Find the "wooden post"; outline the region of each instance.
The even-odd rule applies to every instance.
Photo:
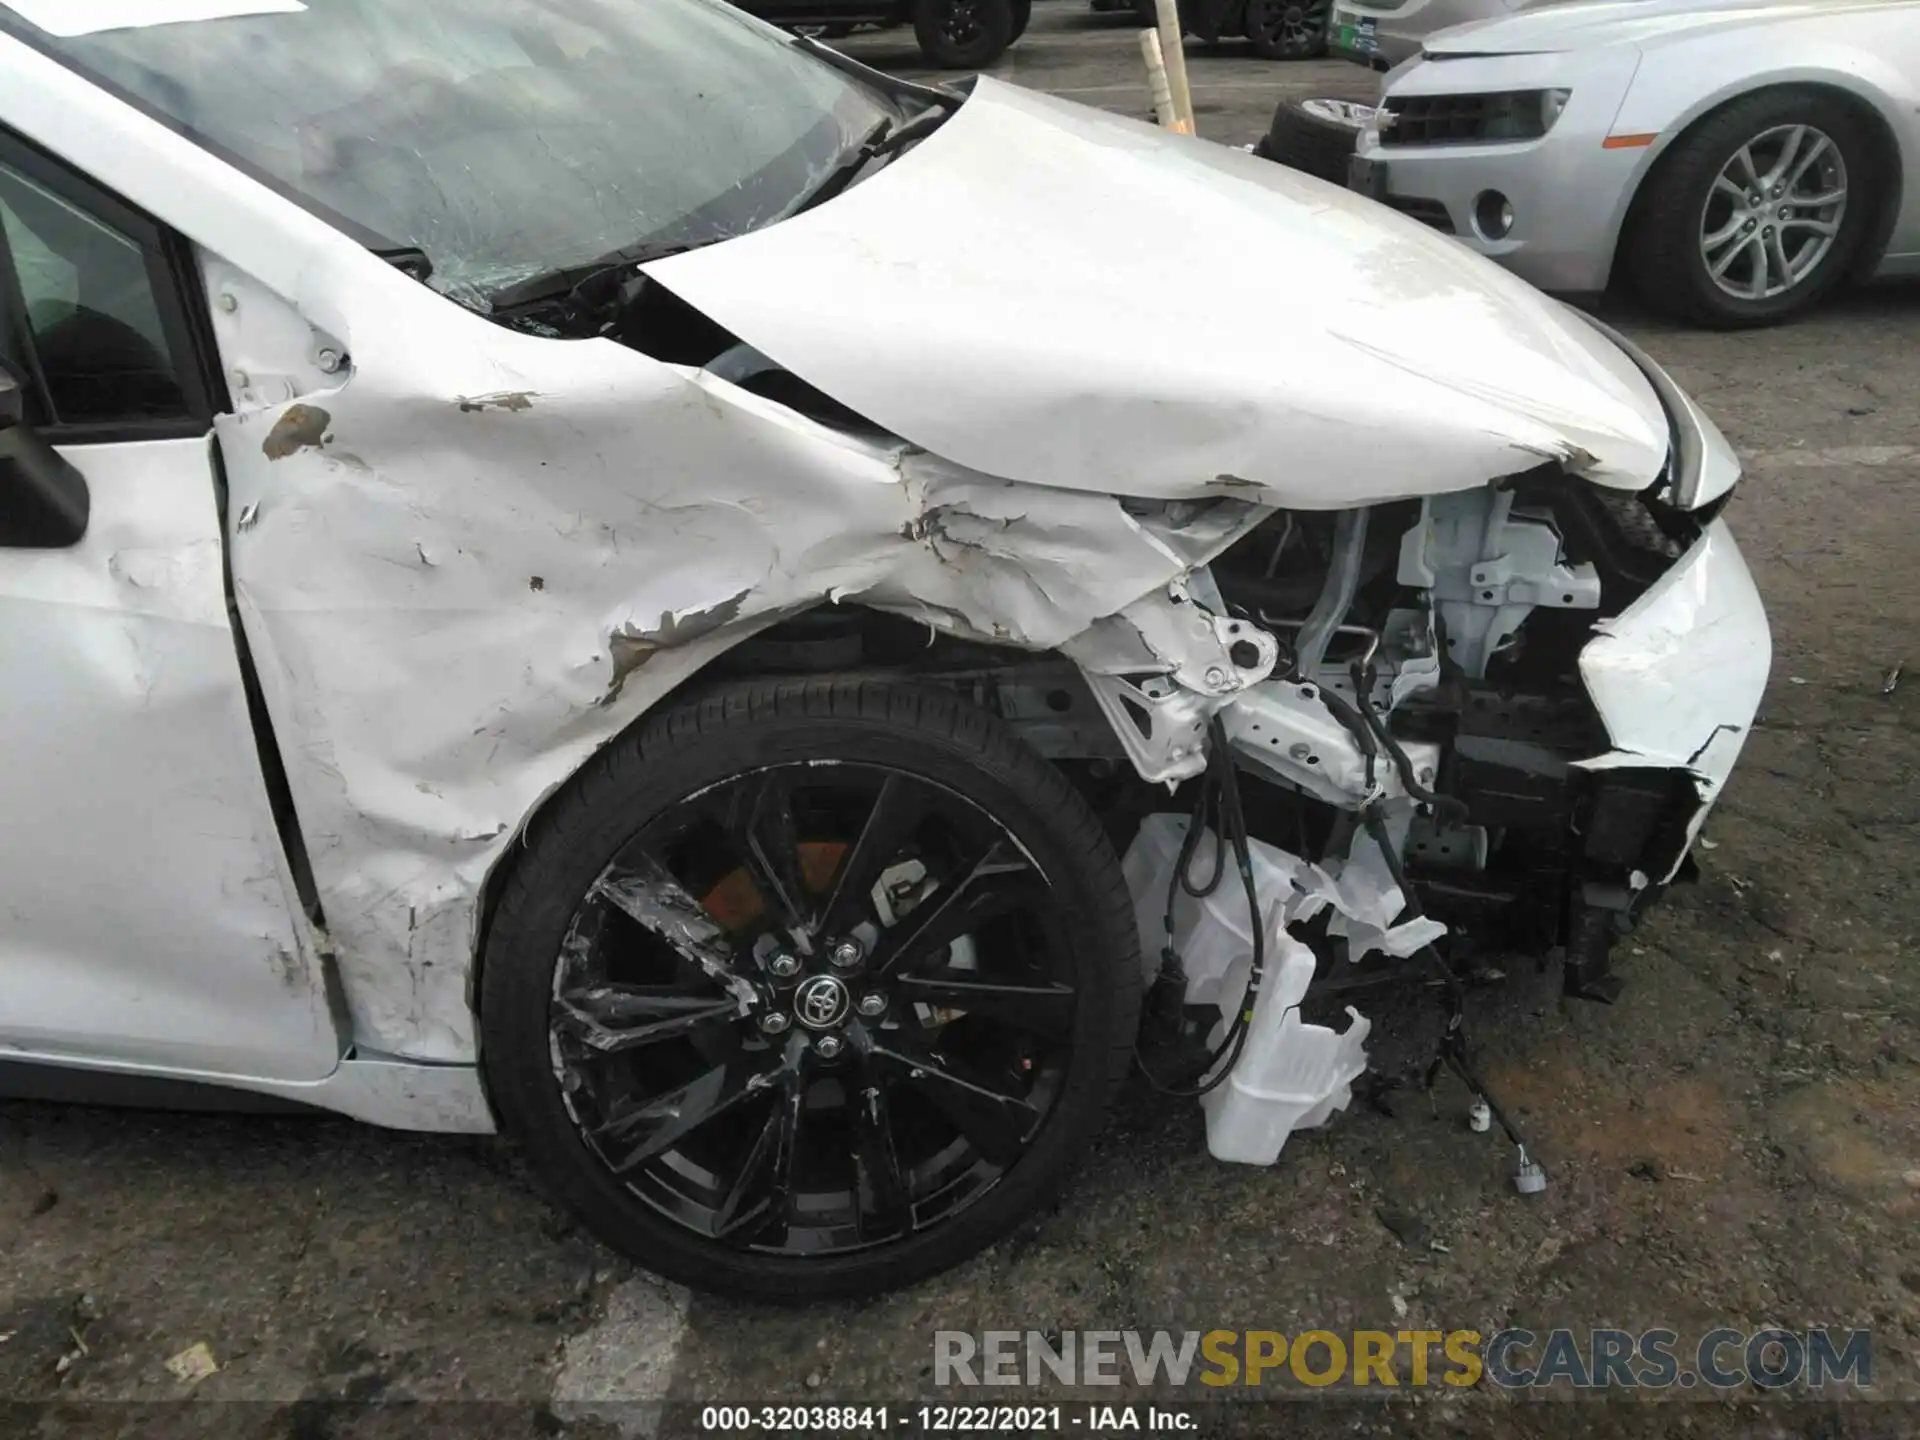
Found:
[[[1178,0],[1155,0],[1159,43],[1177,122],[1171,127],[1185,134],[1198,134],[1185,65],[1183,31],[1178,8]]]
[[[1164,128],[1178,130],[1180,126],[1173,102],[1158,31],[1154,28],[1142,28],[1139,33],[1140,46],[1147,69],[1149,88],[1157,123]]]

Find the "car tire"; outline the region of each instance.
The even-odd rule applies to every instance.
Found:
[[[1735,100],[1699,121],[1662,156],[1634,207],[1624,248],[1627,271],[1647,302],[1677,318],[1717,328],[1741,328],[1775,323],[1808,309],[1847,277],[1869,232],[1878,165],[1869,133],[1850,107],[1818,92],[1782,87]],[[1764,183],[1780,168],[1779,195],[1753,188],[1738,202],[1720,182],[1744,176],[1743,151]],[[1794,206],[1794,198],[1816,201],[1838,191],[1838,204]],[[1758,274],[1760,257],[1766,257],[1767,275]]]
[[[913,19],[917,43],[931,64],[946,69],[981,69],[997,61],[1011,44],[1015,33],[1014,0],[915,0]]]
[[[1306,59],[1325,54],[1332,0],[1246,0],[1243,30],[1257,56],[1268,59]]]
[[[1013,24],[1009,44],[1017,42],[1026,32],[1029,27],[1032,15],[1032,0],[1015,0],[1013,11]]]
[[[975,1255],[1043,1203],[1098,1128],[1131,1060],[1142,980],[1138,935],[1122,870],[1099,823],[1066,778],[986,712],[946,694],[887,681],[739,683],[651,717],[589,761],[530,826],[488,927],[480,983],[483,1073],[495,1108],[537,1182],[602,1240],[649,1269],[702,1290],[773,1302],[868,1295],[914,1282]],[[797,909],[791,893],[820,921],[813,952],[762,938],[724,959],[726,979],[689,961]],[[690,1028],[612,1053],[592,1031],[623,1003],[628,1037],[671,1014]],[[824,1050],[821,976],[844,976],[837,1056]],[[735,1196],[784,1164],[764,1206],[744,1206]],[[618,1152],[637,1138],[653,1155],[617,1175]],[[886,984],[898,991],[873,1020],[864,1003]],[[758,1001],[736,1007],[734,976],[747,976]],[[858,937],[848,972],[836,934]],[[688,1020],[699,994],[720,1012]],[[797,977],[775,979],[776,964],[803,967]],[[856,913],[865,929],[837,929]]]
[[[1345,101],[1321,99],[1283,101],[1277,109],[1268,133],[1254,146],[1257,155],[1344,187],[1349,163],[1371,110]]]

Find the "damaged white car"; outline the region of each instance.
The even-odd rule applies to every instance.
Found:
[[[611,1244],[692,1285],[764,1297],[862,1293],[913,1280],[976,1252],[1036,1205],[1097,1126],[1135,1054],[1141,994],[1151,983],[1202,1046],[1142,1045],[1157,1083],[1207,1095],[1211,1146],[1225,1158],[1272,1161],[1289,1129],[1325,1119],[1363,1064],[1364,1021],[1306,1025],[1296,1003],[1316,978],[1424,985],[1489,956],[1562,952],[1570,990],[1605,995],[1609,947],[1675,877],[1748,732],[1770,663],[1763,608],[1719,512],[1740,471],[1713,424],[1633,347],[1415,222],[1253,157],[982,79],[963,92],[901,84],[701,0],[0,0],[0,906],[0,1048],[9,1077],[212,1083],[407,1128],[511,1134],[540,1180]],[[1316,279],[1212,299],[1189,276],[1227,244]]]

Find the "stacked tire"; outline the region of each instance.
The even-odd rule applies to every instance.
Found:
[[[1334,99],[1284,100],[1277,109],[1268,133],[1255,146],[1255,154],[1337,185],[1346,185],[1349,161],[1357,148],[1358,138],[1373,114],[1371,107]]]

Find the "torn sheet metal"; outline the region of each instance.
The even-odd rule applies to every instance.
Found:
[[[607,341],[555,342],[509,331],[449,304],[395,273],[341,295],[348,312],[333,326],[356,357],[347,383],[219,420],[233,513],[249,518],[230,535],[235,591],[286,765],[359,1043],[411,1060],[466,1061],[475,1053],[468,987],[482,885],[532,811],[598,747],[709,660],[776,619],[829,599],[884,608],[971,638],[1049,649],[1222,550],[1266,512],[1243,500],[1129,507],[1111,496],[1014,484],[976,474],[909,448],[837,432],[706,373],[666,365]]]
[[[1606,755],[1580,762],[1587,769],[1661,764],[1691,771],[1715,794],[1733,767],[1764,693],[1771,660],[1771,634],[1758,591],[1724,521],[1715,520],[1700,540],[1622,614],[1595,624],[1596,637],[1582,649],[1578,667],[1614,748]]]
[[[1061,648],[1080,667],[1094,699],[1141,778],[1151,783],[1175,782],[1201,773],[1207,762],[1205,737],[1208,721],[1226,702],[1269,677],[1279,659],[1278,642],[1260,626],[1232,615],[1204,571],[1165,586],[1089,627]]]
[[[1575,763],[1588,770],[1667,766],[1691,773],[1701,802],[1688,821],[1686,841],[1659,880],[1671,881],[1704,823],[1744,745],[1764,693],[1771,662],[1771,631],[1753,579],[1724,521],[1716,519],[1700,540],[1621,615],[1595,624],[1596,636],[1580,653],[1580,673],[1614,748],[1605,754]]]
[[[945,458],[989,475],[1081,489],[1163,497],[1234,493],[1292,507],[1335,508],[1470,488],[1553,461],[1603,484],[1639,490],[1657,479],[1669,451],[1669,422],[1645,376],[1624,353],[1555,302],[1425,226],[1280,165],[981,77],[963,108],[940,130],[827,205],[750,235],[650,264],[646,271],[764,354],[882,426]],[[1184,278],[1207,274],[1223,253],[1260,256],[1267,269],[1310,278],[1310,283],[1236,287],[1216,304]]]
[[[1258,840],[1249,842],[1264,939],[1266,975],[1240,1059],[1227,1082],[1204,1098],[1210,1151],[1219,1159],[1271,1165],[1292,1130],[1320,1125],[1348,1103],[1351,1083],[1364,1069],[1369,1022],[1353,1010],[1345,1031],[1301,1023],[1297,1007],[1316,970],[1315,952],[1288,933],[1288,926],[1309,921],[1330,906],[1335,910],[1330,931],[1347,934],[1354,960],[1377,949],[1405,958],[1445,933],[1445,927],[1424,919],[1395,924],[1405,902],[1375,850],[1355,849],[1350,860],[1323,868]],[[1163,950],[1171,943],[1187,973],[1186,1004],[1216,1006],[1223,1016],[1209,1040],[1216,1046],[1244,996],[1251,967],[1252,935],[1244,890],[1230,877],[1209,895],[1196,898],[1174,882],[1179,852],[1191,822],[1185,815],[1148,815],[1123,861],[1150,976],[1158,971]],[[1191,878],[1203,889],[1215,851],[1213,832],[1205,832],[1196,847]],[[1164,923],[1170,888],[1175,894],[1172,936]]]

